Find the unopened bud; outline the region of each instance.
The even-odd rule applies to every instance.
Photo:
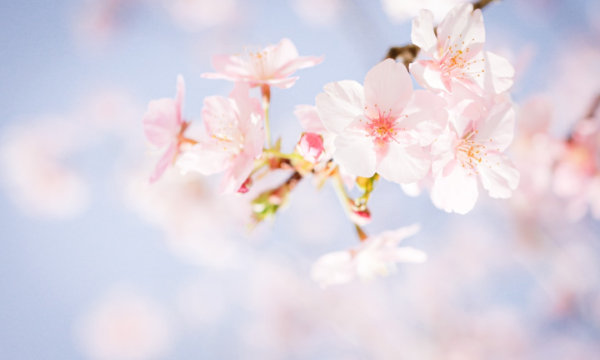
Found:
[[[252,179],[249,177],[241,186],[238,190],[238,193],[244,194],[247,193],[252,185]]]
[[[369,209],[364,209],[366,210],[359,211],[351,210],[349,216],[352,221],[356,224],[360,226],[368,225],[371,221],[371,215]]]
[[[298,151],[303,158],[307,161],[311,163],[316,163],[323,152],[324,148],[323,144],[323,140],[321,136],[315,133],[305,133],[302,137],[297,147]]]

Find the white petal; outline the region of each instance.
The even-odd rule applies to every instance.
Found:
[[[356,276],[356,270],[349,251],[341,251],[337,252],[329,253],[319,258],[312,267],[311,274],[312,279],[322,287],[326,287],[332,285],[346,283],[352,281]]]
[[[514,136],[515,120],[515,112],[510,102],[495,105],[490,111],[488,116],[477,123],[477,129],[478,133],[474,136],[474,141],[483,140],[487,149],[498,151],[503,151],[509,146],[512,141]]]
[[[365,113],[373,119],[384,113],[390,114],[394,117],[398,117],[410,99],[413,92],[412,81],[405,66],[391,59],[387,59],[375,66],[367,73],[364,84],[365,104],[366,108]]]
[[[431,198],[435,206],[448,212],[455,212],[461,214],[465,214],[472,210],[477,200],[478,194],[476,175],[473,171],[470,175],[459,166],[455,166],[454,170],[447,176],[440,175],[436,176],[431,192]]]
[[[316,100],[317,111],[324,125],[328,130],[338,134],[342,132],[356,117],[364,113],[364,91],[362,85],[354,81],[347,80],[326,84],[324,87],[325,93],[321,93],[317,95]]]
[[[433,18],[433,13],[428,10],[424,9],[420,10],[419,17],[413,19],[411,37],[413,44],[418,46],[426,53],[431,56],[433,56],[436,50],[437,44],[437,39],[434,33]]]
[[[389,181],[408,184],[419,180],[426,176],[430,168],[431,162],[430,157],[418,144],[404,147],[392,141],[389,145],[389,150],[377,166],[377,172],[384,178]]]
[[[504,153],[490,152],[485,158],[486,161],[481,162],[479,166],[479,174],[484,188],[489,191],[490,198],[508,198],[512,196],[512,191],[518,186],[520,175],[508,157]]]
[[[336,149],[333,155],[334,160],[343,167],[348,174],[356,176],[366,177],[370,177],[375,174],[376,162],[376,155],[372,139],[362,132],[351,130],[346,130],[335,139],[334,144]]]
[[[514,82],[514,76],[515,72],[514,69],[507,59],[490,52],[484,52],[485,66],[485,72],[483,88],[486,94],[498,94],[506,91],[510,89]]]

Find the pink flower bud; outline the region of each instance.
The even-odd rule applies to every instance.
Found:
[[[300,140],[297,148],[301,156],[307,161],[312,163],[316,163],[323,152],[324,148],[323,144],[323,140],[321,136],[315,133],[305,133]]]
[[[364,211],[352,210],[350,212],[350,219],[356,224],[360,226],[368,225],[371,221],[371,215],[369,210],[365,209]]]
[[[244,194],[248,192],[252,184],[252,179],[249,177],[241,186],[238,190],[238,193]]]

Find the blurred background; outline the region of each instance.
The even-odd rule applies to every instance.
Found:
[[[361,82],[368,70],[384,57],[389,47],[410,44],[411,20],[421,8],[431,8],[438,22],[457,0],[119,0],[3,1],[0,8],[0,328],[0,359],[96,359],[100,360],[191,359],[600,359],[600,224],[587,210],[587,196],[557,190],[552,184],[553,145],[566,140],[600,94],[600,1],[572,0],[499,1],[485,8],[486,49],[507,57],[517,70],[513,98],[520,108],[512,157],[522,172],[521,186],[511,200],[493,200],[482,192],[475,209],[467,215],[448,214],[435,208],[426,193],[410,198],[397,185],[381,181],[371,199],[372,223],[365,229],[371,234],[420,222],[423,231],[405,242],[429,253],[429,261],[421,265],[400,265],[397,273],[386,278],[321,289],[310,280],[310,266],[322,254],[355,246],[357,239],[330,186],[317,191],[308,180],[300,183],[289,205],[276,219],[251,230],[247,226],[248,204],[243,196],[219,197],[213,192],[220,177],[181,176],[173,170],[152,187],[146,181],[158,157],[145,143],[140,122],[149,100],[174,96],[176,75],[183,74],[187,86],[185,118],[199,121],[203,97],[229,94],[232,83],[199,78],[201,73],[211,71],[211,55],[241,52],[244,46],[265,46],[286,37],[293,41],[301,55],[325,55],[323,64],[299,72],[300,80],[289,90],[273,90],[271,117],[274,136],[282,136],[284,149],[291,152],[302,130],[293,113],[295,104],[311,104],[327,82],[349,79]]]

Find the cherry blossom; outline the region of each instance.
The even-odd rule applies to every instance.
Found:
[[[512,141],[513,136],[515,115],[510,102],[493,105],[486,116],[476,121],[459,116],[456,121],[452,121],[446,131],[433,145],[431,150],[434,155],[432,170],[434,181],[431,193],[432,200],[437,207],[448,212],[467,213],[473,208],[478,196],[477,177],[481,180],[482,184],[492,198],[509,198],[518,184],[520,175],[508,157],[503,153]]]
[[[214,96],[205,98],[202,114],[205,129],[204,138],[181,156],[177,164],[183,172],[196,171],[205,175],[213,174],[226,171],[220,187],[220,193],[236,193],[246,181],[253,168],[254,160],[261,156],[265,137],[262,126],[263,111],[258,100],[249,96],[249,85],[245,83],[236,83],[234,90],[230,93],[229,98]]]
[[[397,247],[402,240],[419,232],[420,226],[416,224],[408,227],[404,227],[394,231],[387,231],[377,236],[369,237],[361,242],[358,246],[349,250],[329,253],[319,258],[312,268],[312,278],[323,287],[350,282],[357,277],[364,280],[371,279],[377,276],[386,276],[396,269],[396,262],[423,263],[427,257],[425,253],[420,250],[409,247]]]
[[[555,194],[568,200],[567,215],[572,220],[577,220],[584,216],[589,207],[594,218],[600,219],[600,176],[598,148],[600,141],[600,127],[598,119],[586,119],[577,124],[570,139],[564,145],[554,169],[554,177],[552,187]]]
[[[217,73],[205,73],[201,75],[205,78],[214,79],[223,79],[237,82],[241,81],[249,83],[251,87],[266,85],[286,89],[294,85],[298,77],[288,77],[298,70],[317,65],[323,61],[323,57],[317,57],[311,56],[301,57],[293,43],[288,39],[283,39],[276,45],[270,45],[260,50],[246,49],[243,55],[222,55],[214,56],[212,60],[212,64]]]
[[[185,89],[184,81],[182,76],[178,76],[177,81],[177,93],[175,99],[165,98],[151,101],[143,118],[143,127],[146,138],[151,145],[160,149],[166,149],[156,166],[155,170],[149,179],[151,183],[157,181],[164,173],[167,169],[176,159],[180,151],[180,144],[188,140],[182,136],[188,125],[182,117],[182,112]]]
[[[333,155],[334,160],[345,168],[349,174],[364,177],[372,177],[376,172],[386,179],[399,183],[412,183],[424,177],[430,169],[430,156],[425,150],[442,132],[447,123],[446,100],[427,91],[413,91],[410,77],[404,66],[389,58],[371,69],[366,76],[364,89],[358,82],[348,80],[327,84],[324,88],[325,92],[316,97],[317,109],[325,127],[337,135],[334,144],[336,149]]]
[[[420,85],[436,93],[442,92],[453,93],[453,88],[456,83],[462,84],[477,94],[501,93],[507,90],[513,85],[514,69],[507,60],[493,53],[482,51],[485,43],[485,31],[482,15],[479,9],[473,11],[473,5],[468,3],[455,6],[446,16],[437,28],[437,38],[434,32],[433,19],[433,13],[428,10],[421,10],[419,17],[414,19],[411,37],[414,44],[420,47],[423,52],[433,58],[432,60],[418,60],[410,65],[410,71]]]
[[[168,318],[160,307],[151,300],[130,291],[118,290],[110,294],[93,307],[80,321],[75,328],[83,351],[92,359],[103,360],[113,359],[126,360],[142,360],[159,358],[165,355],[172,346],[173,336]]]

